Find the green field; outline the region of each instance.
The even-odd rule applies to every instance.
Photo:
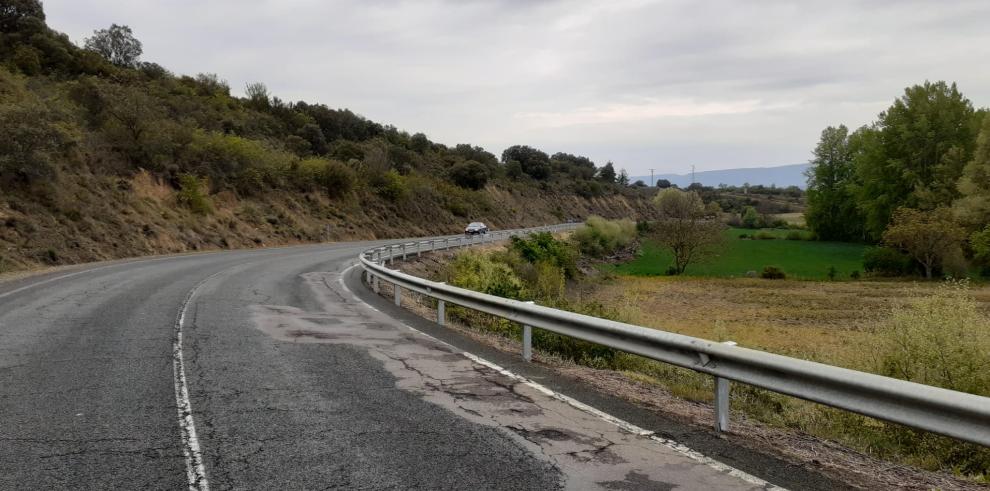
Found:
[[[731,228],[726,231],[724,247],[713,257],[703,262],[689,265],[684,275],[691,276],[720,277],[744,277],[748,271],[760,272],[766,266],[776,266],[784,271],[788,278],[821,280],[826,278],[830,265],[837,270],[836,279],[848,279],[853,271],[863,272],[862,259],[864,250],[869,247],[862,244],[797,240],[785,240],[789,230],[763,230],[779,238],[770,240],[739,239],[740,234],[753,235],[754,230]],[[642,276],[664,275],[672,263],[672,254],[651,242],[645,242],[641,254],[635,260],[611,268],[615,273]]]

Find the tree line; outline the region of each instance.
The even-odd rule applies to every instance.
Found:
[[[826,127],[814,151],[808,176],[806,222],[821,240],[877,242],[907,255],[927,276],[964,270],[967,261],[984,268],[990,267],[990,140],[990,112],[986,108],[976,109],[954,84],[938,81],[911,86],[871,123],[852,131],[844,125]]]

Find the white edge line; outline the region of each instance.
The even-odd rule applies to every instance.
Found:
[[[657,436],[654,431],[647,430],[581,402],[567,395],[560,393],[471,353],[452,345],[393,318],[397,322],[414,331],[436,342],[454,349],[470,360],[494,370],[503,375],[518,381],[544,394],[567,404],[577,409],[597,417],[618,427],[623,430],[636,435],[648,438],[655,442],[714,469],[768,490],[775,490],[786,491],[786,488],[775,485],[763,479],[738,469],[707,456],[679,442]],[[345,285],[343,279],[350,270],[360,265],[355,264],[340,273],[339,281],[349,293],[366,306],[377,312],[381,312],[357,296]]]
[[[179,426],[183,444],[183,451],[186,463],[188,486],[190,490],[203,491],[209,491],[209,485],[193,417],[185,371],[184,360],[182,350],[182,330],[188,306],[199,289],[206,283],[224,271],[220,271],[202,280],[189,292],[181,305],[174,327],[173,352],[173,375]]]

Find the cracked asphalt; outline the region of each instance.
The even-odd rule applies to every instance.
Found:
[[[749,489],[760,486],[689,457],[646,436],[631,433],[521,381],[465,357],[459,349],[414,330],[356,298],[341,274],[367,244],[350,243],[163,257],[95,265],[0,284],[0,489],[187,488],[186,463],[178,424],[172,362],[173,324],[186,295],[205,279],[188,304],[183,329],[183,353],[191,405],[209,485],[214,489]]]

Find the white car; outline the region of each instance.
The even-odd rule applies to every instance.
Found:
[[[466,228],[464,232],[466,235],[487,234],[489,230],[487,226],[480,222],[471,222]]]

